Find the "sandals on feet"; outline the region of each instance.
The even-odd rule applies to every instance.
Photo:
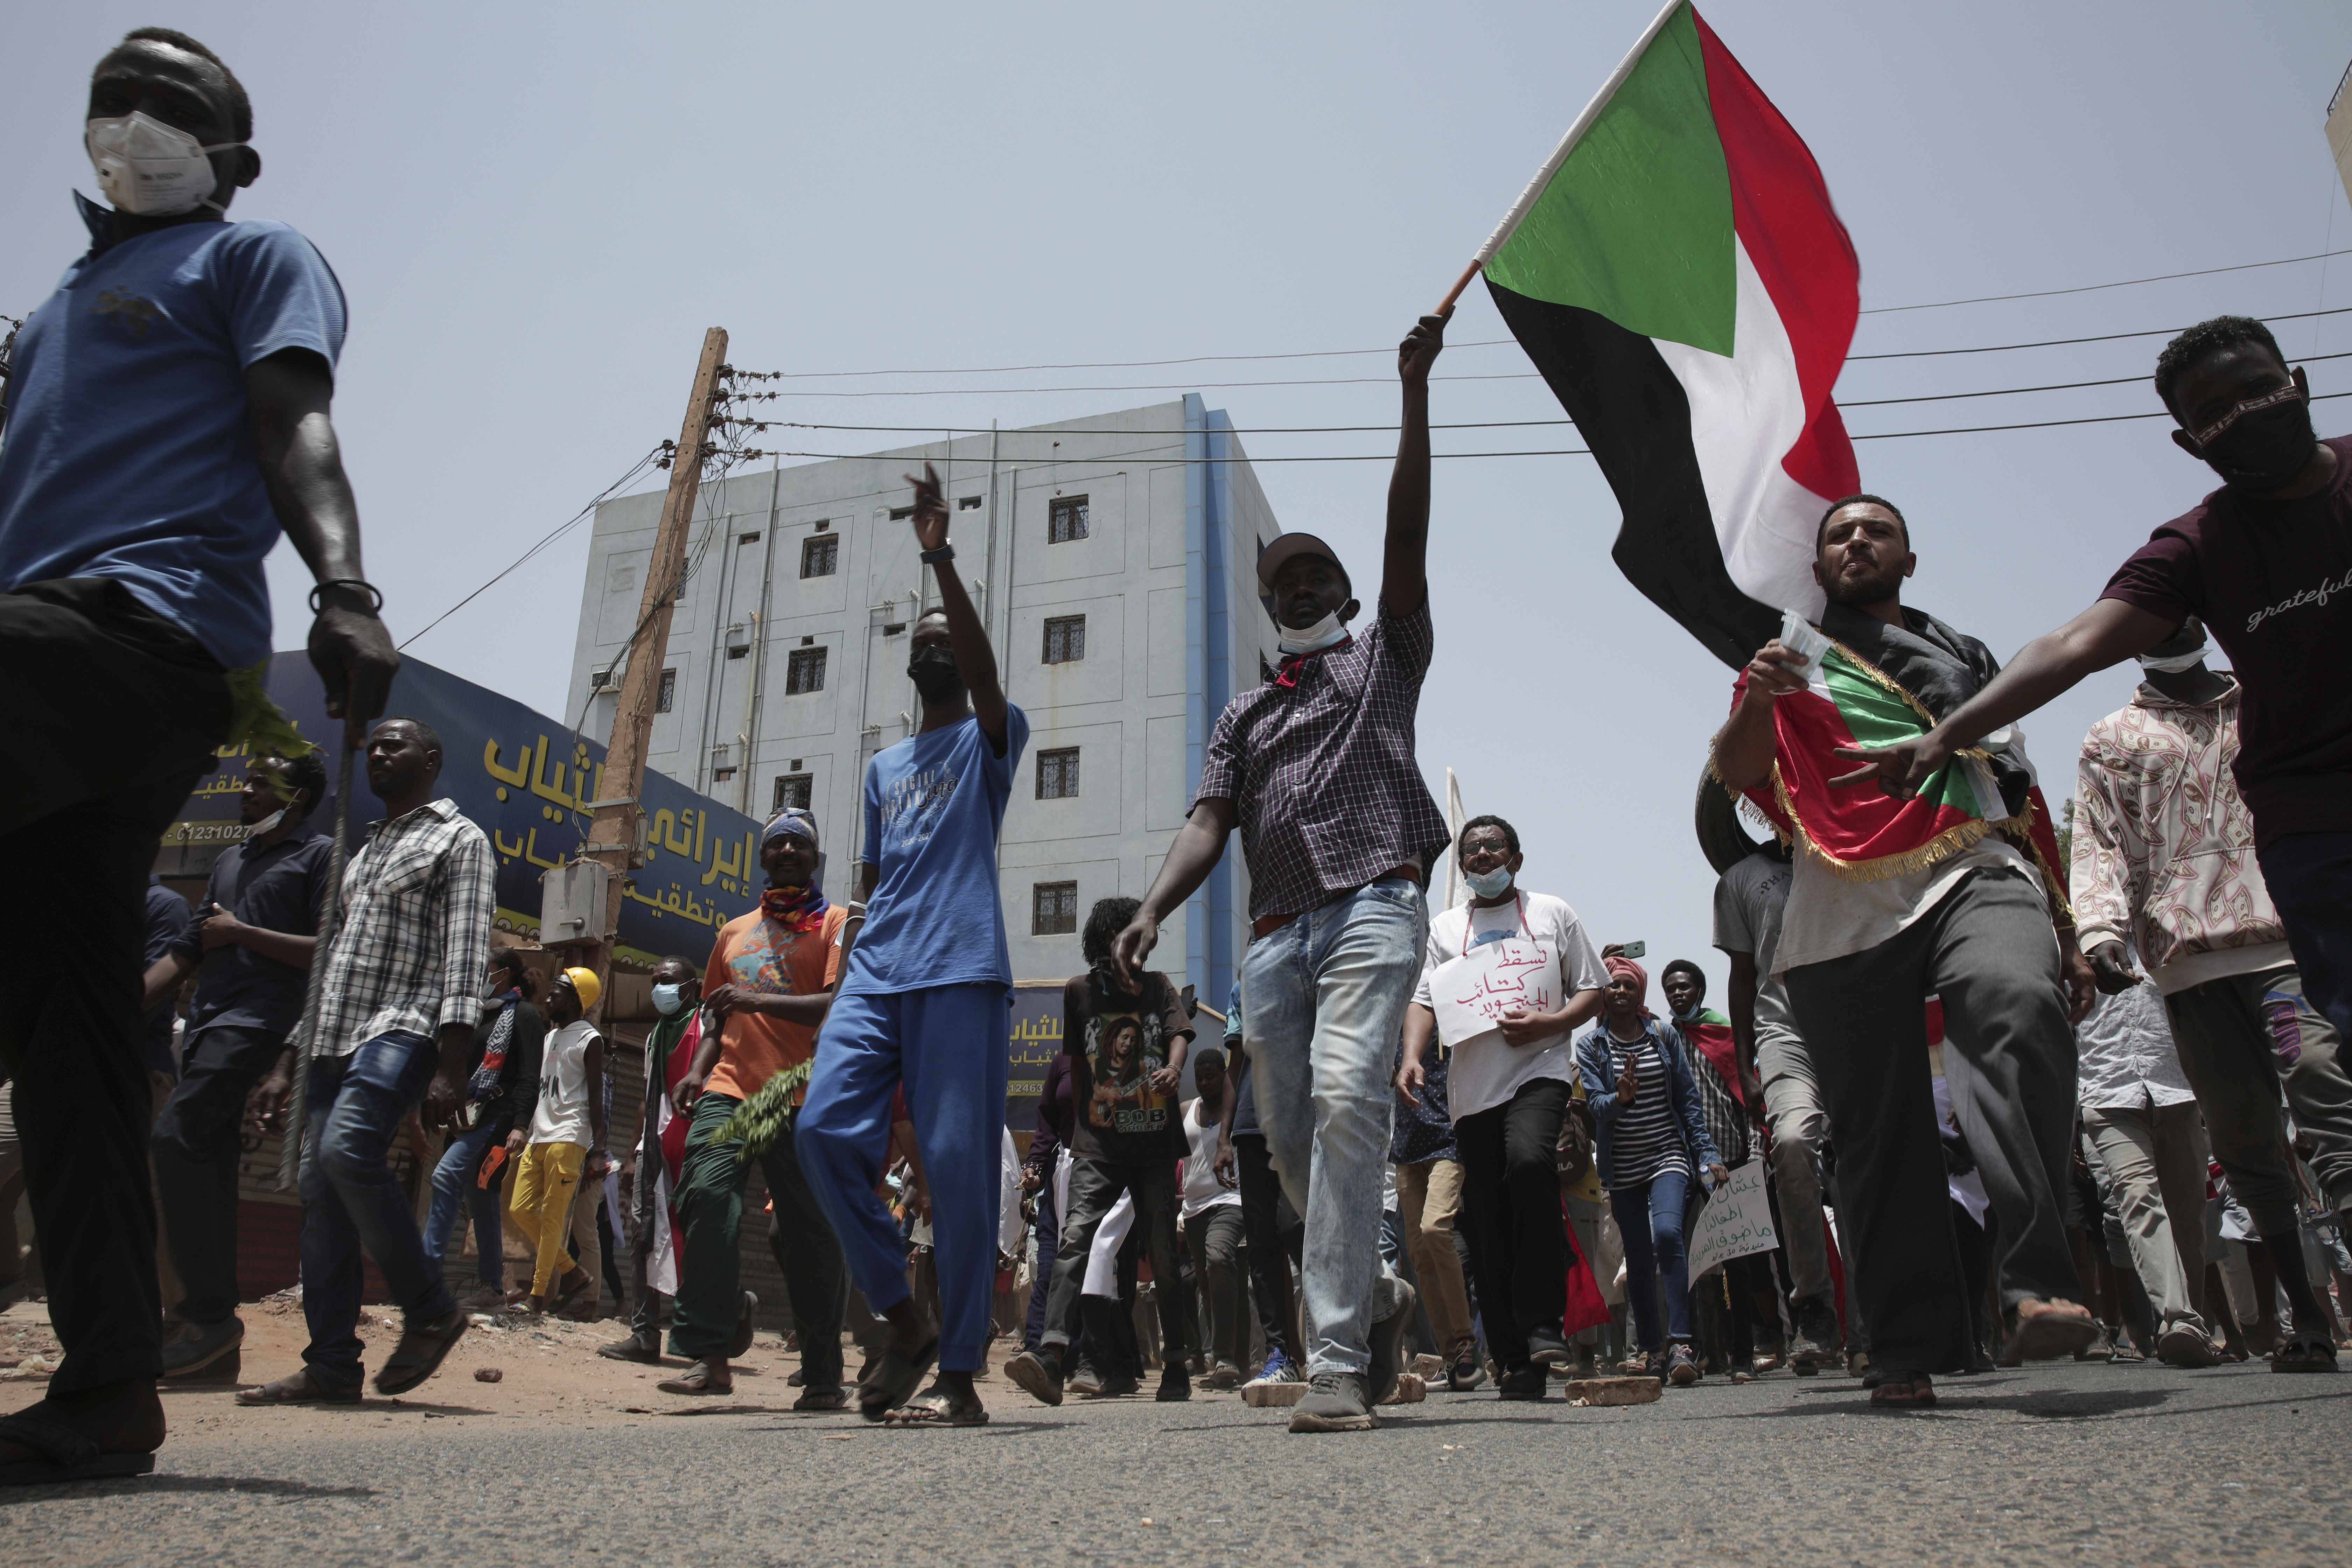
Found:
[[[98,1442],[79,1429],[26,1409],[0,1419],[0,1441],[10,1442],[43,1457],[38,1458],[0,1462],[0,1486],[26,1485],[144,1475],[154,1470],[153,1451],[101,1453]]]
[[[470,1327],[469,1318],[463,1310],[454,1310],[437,1318],[425,1320],[407,1319],[396,1348],[376,1376],[375,1386],[380,1394],[397,1395],[419,1386],[437,1370],[448,1352]]]
[[[885,1350],[871,1376],[859,1384],[858,1404],[860,1414],[869,1421],[884,1421],[898,1410],[912,1408],[910,1402],[939,1355],[940,1341],[935,1333],[911,1354],[904,1354],[894,1346]]]
[[[2038,1302],[2021,1303],[2014,1317],[2008,1354],[2012,1363],[2066,1359],[2095,1343],[2100,1331],[2097,1322],[2085,1309],[2073,1303]],[[2029,1303],[2039,1309],[2028,1314],[2023,1309]]]
[[[2270,1358],[2273,1373],[2333,1373],[2338,1370],[2336,1348],[2327,1335],[2317,1331],[2302,1331],[2296,1333]]]
[[[884,1417],[885,1425],[895,1427],[934,1426],[963,1427],[987,1425],[989,1415],[976,1398],[965,1405],[936,1384],[929,1392],[888,1411]]]
[[[810,1385],[794,1402],[792,1407],[795,1412],[836,1412],[844,1409],[847,1402],[846,1391],[838,1384]]]
[[[340,1387],[320,1383],[308,1366],[289,1376],[268,1384],[238,1389],[234,1396],[236,1404],[247,1407],[302,1404],[359,1404],[362,1397],[360,1384]]]
[[[1934,1407],[1937,1398],[1927,1373],[1888,1370],[1884,1373],[1878,1384],[1872,1392],[1870,1405],[1872,1409],[1907,1409]]]

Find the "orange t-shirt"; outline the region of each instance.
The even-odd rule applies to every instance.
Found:
[[[705,973],[704,993],[730,983],[744,990],[765,994],[811,994],[821,993],[838,979],[846,910],[836,904],[828,908],[817,931],[791,931],[756,909],[722,927]],[[706,1086],[707,1090],[747,1100],[776,1073],[812,1058],[817,1027],[739,1011],[730,1015],[722,1028],[720,1058]],[[795,1105],[803,1100],[804,1090],[793,1095]]]

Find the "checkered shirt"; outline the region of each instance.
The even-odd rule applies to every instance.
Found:
[[[1273,679],[1234,698],[1222,712],[1210,742],[1195,800],[1218,796],[1234,801],[1252,879],[1251,917],[1295,916],[1360,888],[1407,860],[1427,868],[1449,840],[1445,824],[1421,774],[1414,742],[1417,703],[1434,646],[1426,596],[1413,613],[1394,618],[1383,611],[1360,634],[1321,653],[1287,661]]]
[[[450,1024],[477,1025],[494,912],[494,862],[488,841],[451,799],[443,797],[394,820],[372,824],[369,839],[346,868],[341,886],[342,915],[328,962],[313,1055],[346,1057],[369,1039],[397,1031],[430,1036]]]

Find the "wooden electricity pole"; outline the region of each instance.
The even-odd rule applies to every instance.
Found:
[[[713,327],[707,331],[677,447],[672,454],[670,480],[645,580],[635,635],[622,654],[625,664],[604,774],[604,798],[593,803],[593,817],[583,857],[614,868],[605,891],[605,913],[594,940],[579,943],[581,965],[593,969],[610,994],[612,949],[619,923],[625,879],[637,844],[646,759],[674,608],[682,574],[705,451],[709,448],[729,339],[725,329]]]

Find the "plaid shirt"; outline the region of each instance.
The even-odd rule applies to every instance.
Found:
[[[1364,886],[1402,863],[1416,861],[1425,869],[1449,840],[1445,824],[1421,774],[1413,742],[1418,697],[1432,658],[1433,637],[1426,596],[1421,605],[1405,616],[1378,616],[1361,633],[1321,653],[1286,661],[1277,676],[1234,698],[1222,712],[1210,742],[1195,800],[1218,796],[1234,801],[1252,880],[1251,917],[1295,916]]]
[[[494,912],[494,864],[488,841],[449,798],[439,799],[394,821],[372,824],[368,841],[348,863],[341,886],[342,921],[329,958],[313,1055],[348,1056],[367,1041],[394,1031],[433,1036],[443,1026],[477,1025]]]

